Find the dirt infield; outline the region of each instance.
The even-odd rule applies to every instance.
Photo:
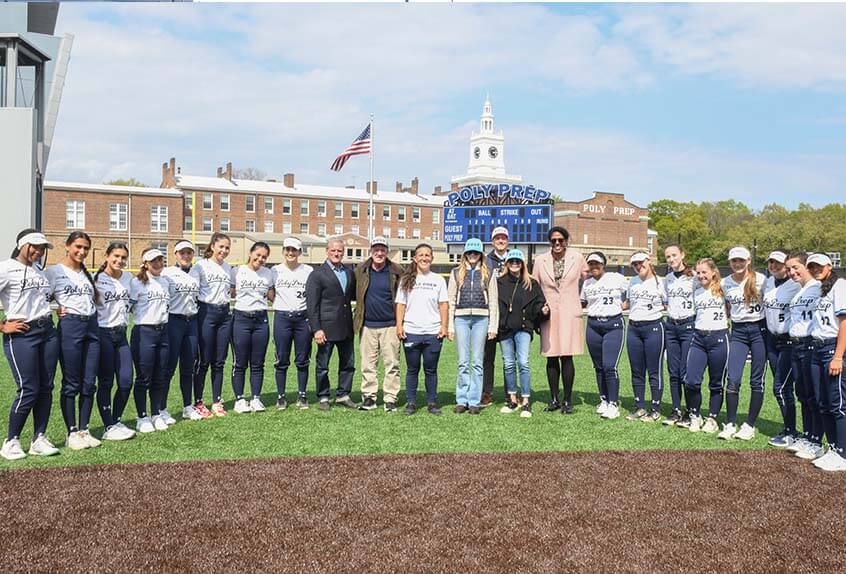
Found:
[[[175,571],[400,572],[721,571],[785,571],[834,572],[846,569],[846,474],[825,474],[781,452],[665,452],[437,455],[286,459],[11,471],[0,473],[0,559],[5,571]]]

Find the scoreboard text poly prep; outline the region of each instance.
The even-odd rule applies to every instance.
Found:
[[[497,227],[502,226],[508,229],[510,242],[514,244],[531,244],[536,243],[545,244],[550,226],[552,206],[547,204],[524,205],[478,206],[444,207],[443,242],[448,243],[462,243],[471,238],[477,238],[485,242],[490,241],[490,233]]]

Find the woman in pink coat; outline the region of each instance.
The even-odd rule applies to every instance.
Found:
[[[537,256],[532,275],[539,283],[546,299],[549,312],[549,320],[541,324],[541,352],[547,359],[547,375],[552,401],[543,411],[552,412],[560,409],[563,414],[571,414],[573,410],[571,401],[575,374],[573,356],[583,353],[583,338],[582,309],[579,297],[579,283],[588,276],[588,265],[580,253],[568,249],[570,234],[565,228],[556,226],[549,230],[550,252]],[[562,381],[564,394],[563,403],[559,403],[559,377]]]

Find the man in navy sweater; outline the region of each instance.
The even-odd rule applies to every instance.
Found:
[[[360,334],[361,371],[362,379],[361,388],[363,401],[360,410],[375,410],[378,388],[377,372],[379,356],[382,356],[384,368],[383,398],[385,412],[395,412],[397,395],[400,389],[400,342],[396,333],[395,299],[401,270],[399,266],[388,259],[388,243],[384,237],[376,237],[371,242],[369,258],[356,268],[356,306],[353,321],[354,331]]]

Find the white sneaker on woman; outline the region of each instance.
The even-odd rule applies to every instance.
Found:
[[[44,456],[51,456],[59,453],[59,449],[52,444],[43,434],[36,437],[31,444],[29,451],[29,455]]]
[[[156,431],[156,429],[150,417],[146,417],[140,418],[137,421],[136,428],[139,433],[152,433]]]
[[[252,412],[250,405],[244,398],[241,398],[236,401],[232,409],[237,413],[248,413]]]
[[[168,409],[162,409],[159,413],[159,415],[164,421],[168,426],[172,425],[176,423],[176,419],[166,410]]]
[[[3,443],[2,449],[0,449],[0,456],[8,460],[17,460],[25,458],[27,456],[21,446],[19,439],[5,439]]]

